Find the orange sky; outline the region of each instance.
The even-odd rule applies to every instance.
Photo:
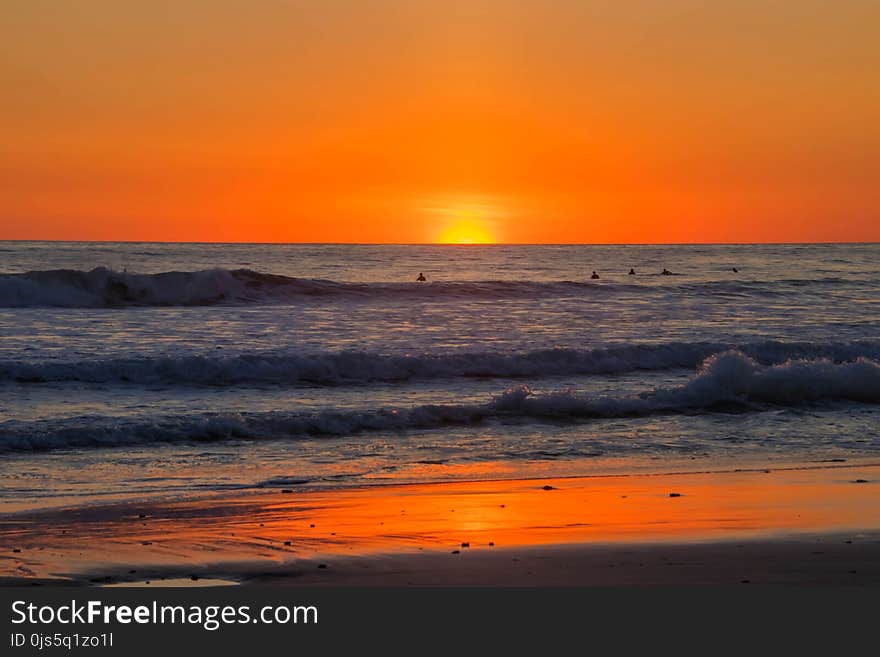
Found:
[[[246,0],[3,0],[0,17],[0,239],[382,242],[480,241],[535,242],[880,241],[880,40],[880,5],[872,0],[821,1],[589,0],[330,0],[316,1]]]

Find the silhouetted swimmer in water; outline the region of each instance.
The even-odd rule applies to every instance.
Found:
[[[733,267],[732,270],[733,273],[738,273],[738,269],[735,267]]]
[[[631,275],[636,275],[634,268],[631,268],[628,273],[628,275],[633,276]]]
[[[594,280],[597,279],[601,278],[600,277],[594,269],[590,278]]]
[[[416,280],[418,282],[422,282],[426,281],[426,278],[423,273],[420,272],[420,273]]]
[[[672,271],[671,273],[668,269],[664,268],[662,272],[661,271],[661,275],[668,276],[672,275]]]

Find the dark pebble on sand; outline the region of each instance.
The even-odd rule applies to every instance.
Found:
[[[460,550],[456,550],[458,549],[451,551],[452,554],[460,554]]]
[[[318,564],[317,568],[320,569],[326,569],[327,567],[327,565],[322,563],[323,564]]]
[[[542,490],[548,491],[553,490],[555,490],[555,487],[548,485],[546,485],[542,487]]]
[[[669,493],[669,497],[672,498],[682,497],[681,496],[681,494],[679,493]]]
[[[283,494],[292,494],[294,490],[290,489],[282,489],[281,492]]]

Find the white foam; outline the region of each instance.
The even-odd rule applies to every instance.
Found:
[[[219,268],[196,271],[175,271],[152,274],[121,272],[104,267],[98,267],[88,271],[66,269],[0,274],[0,307],[71,307],[192,306],[227,304],[265,304],[294,303],[317,298],[451,299],[585,296],[673,291],[719,295],[753,295],[760,296],[784,294],[806,287],[834,286],[847,281],[835,278],[806,281],[716,281],[654,285],[605,281],[545,281],[515,280],[351,283],[276,275],[245,269],[230,270]]]
[[[863,358],[839,364],[829,360],[796,360],[766,367],[738,351],[729,351],[710,357],[695,377],[682,386],[658,389],[630,397],[588,397],[565,391],[536,395],[526,386],[513,387],[484,404],[438,404],[396,409],[389,408],[372,411],[329,411],[317,413],[288,412],[207,414],[150,419],[83,416],[79,418],[33,422],[9,421],[0,424],[0,450],[39,450],[69,447],[115,446],[159,442],[190,442],[229,439],[293,438],[311,436],[343,436],[366,432],[396,432],[473,425],[492,419],[515,418],[525,421],[546,419],[573,421],[669,413],[710,411],[721,406],[735,405],[745,410],[761,410],[769,405],[791,406],[832,400],[880,404],[880,362]]]
[[[734,345],[720,343],[678,342],[655,344],[628,344],[596,349],[544,349],[526,352],[471,351],[412,355],[401,355],[348,351],[299,355],[285,352],[246,353],[232,356],[220,355],[162,356],[88,360],[0,361],[0,381],[32,382],[37,383],[75,381],[95,383],[121,383],[232,386],[243,384],[298,384],[341,385],[464,377],[539,378],[547,376],[613,374],[641,370],[654,371],[681,368],[694,368],[712,354],[735,349],[765,365],[778,364],[791,359],[810,359],[823,358],[837,362],[848,361],[861,357],[880,359],[880,341],[861,341],[827,344],[764,341],[750,344]]]

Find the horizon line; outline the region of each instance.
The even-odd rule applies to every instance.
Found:
[[[519,246],[709,246],[806,245],[869,245],[880,244],[880,240],[804,241],[770,241],[750,242],[728,241],[715,242],[711,241],[676,242],[496,242],[474,243],[424,242],[361,242],[279,241],[223,241],[173,240],[122,240],[100,239],[91,240],[41,239],[10,239],[0,238],[0,243],[36,243],[40,242],[66,244],[154,244],[229,245],[296,246],[418,246],[463,247],[469,248]]]

